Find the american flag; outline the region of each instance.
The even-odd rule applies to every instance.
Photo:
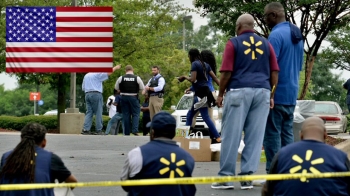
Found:
[[[6,72],[111,72],[113,65],[113,11],[112,7],[6,7]]]

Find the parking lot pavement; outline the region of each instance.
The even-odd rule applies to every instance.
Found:
[[[101,136],[79,135],[61,135],[49,134],[47,137],[47,145],[46,149],[51,151],[60,156],[66,165],[77,178],[79,182],[104,181],[118,181],[120,176],[121,170],[128,151],[135,147],[143,144],[149,141],[149,137],[143,136]],[[261,187],[256,187],[252,190],[240,190],[240,183],[235,183],[235,190],[212,190],[209,184],[197,185],[197,196],[246,196],[260,195]],[[126,194],[121,187],[92,187],[90,188],[75,188],[74,192],[76,196],[125,196]],[[195,168],[193,176],[216,176],[219,168],[219,162],[196,162]],[[0,133],[0,153],[3,153],[14,148],[20,139],[19,133]],[[257,174],[264,174],[265,163],[260,163]]]

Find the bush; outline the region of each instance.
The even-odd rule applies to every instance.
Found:
[[[0,116],[0,128],[19,131],[27,124],[31,122],[34,122],[39,123],[43,125],[49,130],[56,130],[58,127],[57,116],[47,116],[41,115],[37,116],[32,115],[28,116],[19,117],[9,116]],[[103,115],[103,129],[105,130],[107,127],[108,122],[110,118],[107,116]],[[139,130],[142,131],[142,113],[140,114],[139,125]],[[91,130],[95,130],[95,119],[93,119]]]

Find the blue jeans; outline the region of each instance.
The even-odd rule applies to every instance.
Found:
[[[118,113],[118,111],[109,121],[107,126],[105,134],[108,135],[110,132],[111,128],[113,124],[117,123],[116,129],[115,132],[117,136],[118,133],[120,124],[122,124],[123,134],[124,132],[124,125],[125,124],[121,123],[123,118],[122,113]]]
[[[245,146],[242,152],[241,159],[241,171],[239,175],[251,174],[257,171],[260,159],[266,122],[269,111],[270,101],[270,90],[262,88],[243,88],[239,89],[233,89],[227,92],[224,99],[224,103],[222,121],[221,141],[220,170],[217,175],[224,176],[231,176],[236,175],[236,162],[238,154],[238,150],[242,135],[242,131],[244,131],[244,139]]]
[[[207,125],[209,129],[210,133],[210,136],[214,138],[220,138],[220,136],[214,124],[210,118],[209,115],[208,111],[208,107],[203,107],[205,108],[200,108],[198,109],[204,121]],[[192,124],[193,119],[194,115],[197,113],[197,109],[195,112],[194,108],[194,104],[198,102],[198,97],[196,96],[194,96],[194,98],[192,106],[190,110],[188,111],[187,116],[186,122],[186,126],[191,126]]]
[[[295,105],[275,105],[273,109],[271,109],[268,118],[266,128],[263,145],[264,147],[266,158],[266,172],[269,172],[271,162],[276,153],[283,147],[289,144],[294,142],[293,127],[293,122]]]
[[[103,97],[101,93],[95,92],[85,93],[86,112],[83,128],[85,130],[90,131],[92,125],[93,115],[97,116],[96,117],[95,122],[96,132],[100,132],[101,131],[103,127],[102,120],[102,113]]]
[[[124,128],[124,134],[126,135],[130,135],[130,131],[131,132],[135,134],[138,133],[139,120],[140,114],[140,104],[138,98],[135,96],[128,96],[122,95],[121,98],[121,107],[123,119]],[[132,126],[131,128],[130,122],[132,122]]]

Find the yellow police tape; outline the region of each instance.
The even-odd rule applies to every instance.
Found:
[[[160,179],[135,180],[119,181],[109,181],[91,182],[69,183],[62,183],[58,184],[54,183],[48,183],[26,184],[14,184],[0,185],[0,191],[17,190],[39,189],[50,188],[78,187],[95,187],[118,186],[128,186],[151,185],[163,185],[186,184],[207,184],[215,182],[224,182],[245,181],[260,180],[264,179],[269,180],[287,180],[298,179],[321,178],[346,177],[350,177],[350,172],[331,172],[329,173],[325,173],[313,174],[309,173],[305,174],[280,174],[258,175],[227,176],[203,177],[176,178]]]

